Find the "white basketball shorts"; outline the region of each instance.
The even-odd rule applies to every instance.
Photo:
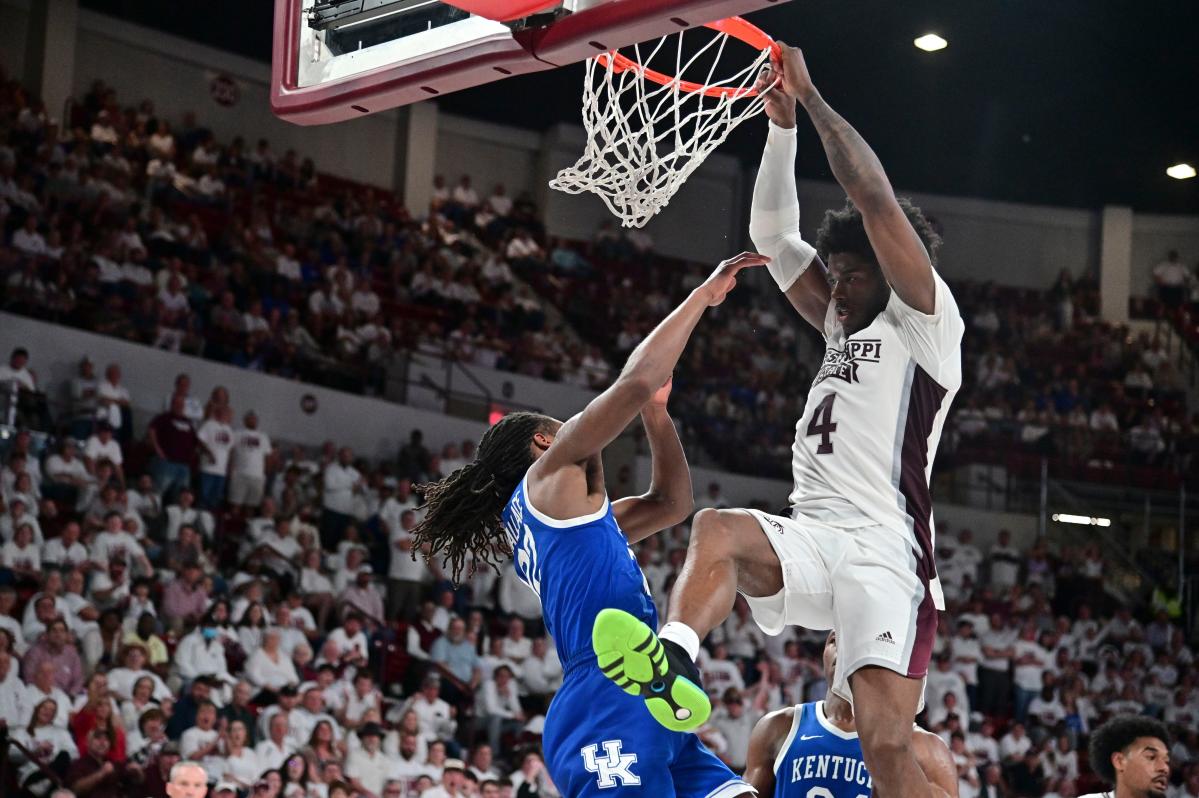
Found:
[[[849,676],[864,666],[881,666],[910,678],[925,678],[939,620],[927,574],[935,573],[931,563],[923,563],[909,540],[882,525],[840,529],[804,519],[799,521],[754,510],[744,510],[758,521],[780,560],[784,587],[777,595],[761,598],[745,597],[760,628],[768,635],[778,635],[786,625],[837,631],[837,660],[831,689],[852,704]]]

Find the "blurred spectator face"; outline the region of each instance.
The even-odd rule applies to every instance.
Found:
[[[513,618],[509,624],[509,637],[513,640],[519,640],[523,638],[524,634],[524,624],[522,620],[518,618]]]
[[[399,750],[402,757],[406,759],[411,759],[416,754],[417,748],[417,735],[405,732],[401,734]]]
[[[184,416],[186,398],[184,396],[176,395],[172,397],[170,408],[171,407],[170,413],[175,416]]]
[[[289,720],[284,712],[279,712],[271,717],[270,726],[270,738],[277,744],[281,744],[288,732],[289,726]]]
[[[87,747],[89,754],[98,760],[103,760],[108,754],[111,744],[107,732],[98,728],[92,730],[89,734],[87,740]]]
[[[454,643],[460,642],[464,639],[466,628],[465,623],[461,618],[456,618],[450,622],[447,632],[447,635],[450,641]]]
[[[197,712],[196,719],[196,726],[203,730],[211,730],[215,724],[217,715],[215,708],[210,704],[201,707]]]
[[[338,451],[338,462],[345,468],[353,464],[353,453],[351,449],[347,447],[344,447]]]

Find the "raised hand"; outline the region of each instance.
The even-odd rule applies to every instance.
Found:
[[[817,94],[805,61],[802,51],[796,47],[790,47],[778,41],[778,55],[771,54],[772,69],[782,74],[782,88],[785,93],[801,103]]]
[[[719,306],[736,284],[736,275],[744,268],[763,265],[771,261],[769,257],[751,252],[743,252],[733,257],[721,262],[716,269],[698,289],[706,295],[708,307]]]

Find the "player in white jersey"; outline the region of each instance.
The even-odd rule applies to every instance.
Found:
[[[1114,785],[1112,791],[1088,794],[1080,798],[1165,798],[1169,783],[1169,733],[1164,723],[1145,716],[1122,715],[1114,717],[1092,732],[1089,745],[1089,756],[1092,769],[1101,779]]]
[[[960,344],[964,326],[952,295],[931,264],[940,240],[919,210],[896,197],[878,159],[854,129],[824,102],[812,83],[800,51],[784,46],[758,85],[765,90],[778,75],[782,86],[766,93],[770,130],[754,195],[750,232],[777,283],[803,318],[821,330],[827,340],[824,361],[810,389],[794,447],[795,486],[790,517],[745,510],[704,510],[695,516],[686,563],[675,586],[661,640],[696,657],[701,639],[728,616],[737,592],[744,593],[762,630],[776,635],[788,624],[836,631],[840,653],[831,689],[852,704],[864,756],[877,793],[893,798],[929,795],[929,785],[911,750],[911,725],[920,706],[941,600],[935,567],[928,476],[949,403],[961,382]],[[822,139],[832,170],[851,200],[844,210],[827,213],[815,249],[801,239],[794,172],[796,101],[803,105]]]

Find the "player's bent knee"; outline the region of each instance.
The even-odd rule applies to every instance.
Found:
[[[697,512],[693,518],[691,530],[691,544],[709,545],[713,544],[722,545],[727,543],[729,539],[726,520],[723,516],[721,511],[710,508],[704,508]]]

